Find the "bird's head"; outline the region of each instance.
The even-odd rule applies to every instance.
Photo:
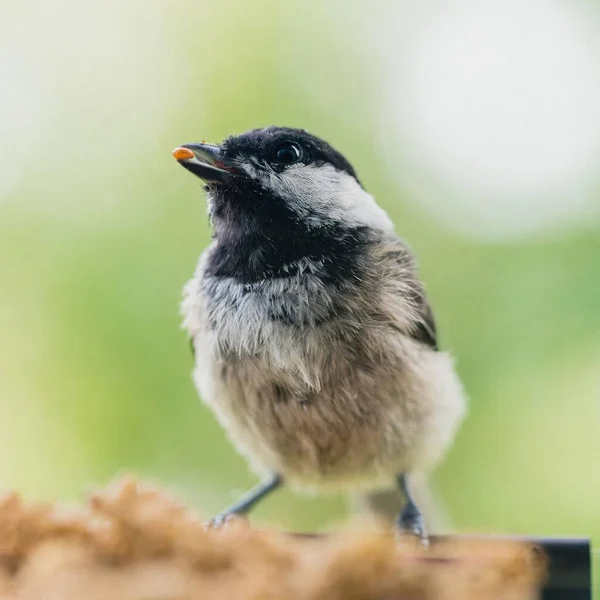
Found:
[[[310,230],[331,227],[348,229],[367,228],[383,232],[392,231],[392,225],[387,215],[363,188],[353,167],[343,155],[321,139],[302,130],[283,127],[268,127],[229,137],[220,145],[201,143],[184,144],[173,151],[174,156],[180,164],[205,182],[209,200],[209,212],[217,229],[221,220],[225,220],[232,226],[248,227],[247,221],[253,221],[263,228],[279,227],[285,229],[294,226]]]

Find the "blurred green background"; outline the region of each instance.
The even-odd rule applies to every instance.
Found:
[[[0,136],[4,149],[0,173],[0,482],[31,497],[72,499],[124,469],[168,485],[209,516],[255,481],[206,408],[199,403],[190,376],[192,360],[178,314],[180,293],[210,235],[200,183],[175,164],[169,151],[183,141],[218,140],[232,133],[270,124],[301,126],[325,138],[349,156],[367,187],[390,213],[400,233],[417,252],[445,346],[454,353],[470,399],[470,413],[449,456],[433,477],[458,530],[551,535],[592,535],[600,547],[600,223],[599,13],[595,2],[445,2],[418,8],[411,2],[305,4],[300,2],[108,1],[102,3],[59,1],[0,5]],[[343,519],[345,503],[342,497],[302,498],[284,490],[257,509],[255,519],[291,528],[325,528]]]

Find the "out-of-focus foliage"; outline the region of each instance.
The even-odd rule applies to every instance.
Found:
[[[470,414],[448,458],[434,476],[458,530],[592,536],[600,543],[598,452],[600,448],[600,240],[598,186],[600,144],[577,145],[598,123],[586,124],[577,92],[562,99],[557,114],[564,122],[550,145],[554,114],[546,105],[547,125],[532,132],[526,125],[537,118],[535,103],[515,104],[514,98],[535,97],[536,61],[528,54],[532,76],[510,78],[520,64],[519,48],[528,53],[527,35],[500,41],[496,52],[473,53],[460,80],[447,79],[448,115],[439,101],[432,109],[441,127],[455,118],[455,137],[443,138],[447,154],[433,156],[436,146],[406,124],[430,122],[414,100],[439,93],[430,72],[441,36],[417,36],[429,23],[456,25],[456,41],[471,33],[466,5],[416,11],[407,3],[329,3],[327,8],[291,2],[68,2],[2,5],[0,57],[0,131],[4,149],[0,177],[0,478],[3,485],[21,489],[29,496],[74,498],[90,483],[103,481],[124,468],[171,485],[206,511],[216,511],[255,481],[209,413],[198,401],[190,378],[191,358],[178,313],[180,291],[210,235],[200,183],[174,163],[169,151],[179,143],[204,139],[217,141],[231,133],[269,124],[300,126],[321,135],[343,151],[357,167],[363,182],[392,216],[399,232],[416,249],[439,323],[443,345],[454,353],[470,398]],[[284,490],[258,509],[255,517],[293,528],[323,528],[344,517],[342,497],[302,498]],[[473,111],[495,98],[481,121],[456,121],[470,92],[488,77]],[[554,143],[574,166],[560,183],[544,158]],[[578,35],[576,10],[592,10],[574,1],[573,12],[554,13],[553,27]],[[503,134],[508,126],[520,161],[511,161],[511,148],[495,148],[488,136]],[[495,150],[504,168],[493,181],[495,161],[477,160],[477,146],[452,154],[479,139],[481,156]],[[538,160],[535,186],[518,168],[509,187],[502,185],[515,168]],[[561,90],[566,70],[543,72]],[[533,39],[545,20],[525,20]],[[502,63],[502,43],[511,48],[514,64]],[[519,146],[519,132],[528,138],[529,154]],[[593,76],[581,93],[597,93]],[[498,2],[508,13],[521,8]],[[591,12],[585,27],[599,24]],[[447,175],[462,170],[457,181]]]

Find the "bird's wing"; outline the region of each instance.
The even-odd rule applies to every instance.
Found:
[[[419,292],[417,300],[418,312],[419,318],[414,329],[411,333],[411,337],[429,346],[434,350],[439,350],[437,336],[436,324],[432,309],[423,293]]]
[[[423,285],[418,276],[415,256],[405,242],[397,238],[390,243],[384,244],[381,249],[382,253],[380,257],[389,269],[387,275],[390,280],[402,281],[402,291],[396,293],[401,293],[403,302],[409,302],[413,313],[411,318],[412,324],[408,331],[404,330],[405,334],[435,350],[439,350],[436,324],[432,309],[427,299]]]

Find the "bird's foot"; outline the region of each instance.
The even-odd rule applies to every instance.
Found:
[[[408,534],[416,537],[424,547],[429,547],[429,540],[424,519],[421,513],[413,502],[408,502],[400,514],[397,521],[397,532],[400,536]]]
[[[210,519],[205,525],[205,530],[215,530],[225,528],[225,527],[236,526],[249,523],[246,516],[242,514],[233,512],[223,512]]]

